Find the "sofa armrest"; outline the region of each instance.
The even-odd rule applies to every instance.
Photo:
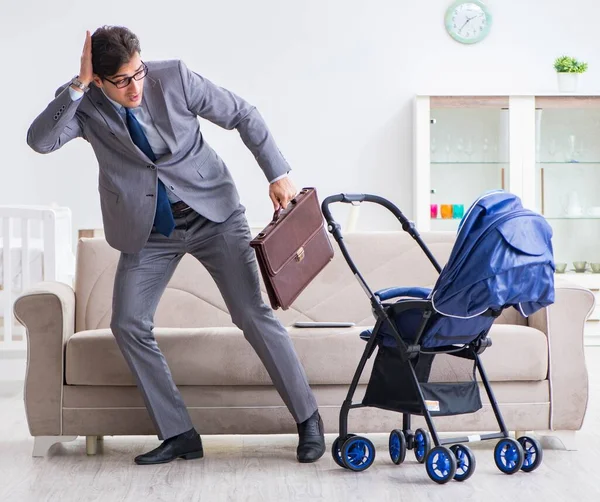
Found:
[[[34,436],[62,435],[62,399],[64,376],[64,364],[65,344],[74,331],[75,307],[75,297],[73,289],[66,284],[55,282],[43,282],[37,284],[18,298],[14,305],[15,316],[26,328],[28,347],[24,395],[26,414],[30,432]]]
[[[582,425],[588,402],[588,374],[585,361],[584,344],[584,326],[595,305],[595,298],[592,292],[580,286],[561,279],[555,286],[555,303],[529,317],[528,325],[544,332],[548,336],[549,358],[549,377],[551,388],[551,407],[550,430],[579,430]]]

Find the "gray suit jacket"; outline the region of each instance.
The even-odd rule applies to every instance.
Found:
[[[202,117],[226,129],[237,129],[243,141],[252,152],[269,181],[289,171],[290,167],[283,157],[259,112],[244,100],[188,69],[181,60],[146,62],[149,69],[142,100],[171,151],[154,163],[133,143],[125,123],[101,90],[93,84],[83,98],[73,102],[67,84],[58,89],[56,97],[34,121],[28,130],[27,143],[38,153],[50,153],[76,137],[82,137],[92,145],[99,164],[99,190],[105,235],[110,245],[123,252],[133,253],[143,248],[152,229],[156,203],[158,173],[165,184],[196,211],[212,221],[219,222],[226,220],[239,205],[239,196],[231,175],[225,164],[203,138],[197,116]]]

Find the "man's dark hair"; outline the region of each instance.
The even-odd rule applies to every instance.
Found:
[[[127,63],[136,52],[141,52],[139,40],[128,28],[117,26],[104,26],[97,29],[92,36],[92,60],[93,72],[103,79],[116,74],[121,66]]]

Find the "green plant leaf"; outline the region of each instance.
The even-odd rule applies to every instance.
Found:
[[[588,65],[586,62],[579,61],[573,57],[567,56],[559,56],[554,62],[554,67],[557,72],[564,73],[583,73],[587,71]]]

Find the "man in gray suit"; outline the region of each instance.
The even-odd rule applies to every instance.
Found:
[[[37,153],[50,153],[78,136],[90,142],[99,163],[99,189],[105,235],[109,244],[121,252],[114,285],[111,330],[138,384],[162,445],[134,460],[139,464],[165,463],[178,458],[190,459],[203,457],[202,444],[153,334],[153,317],[161,296],[181,257],[188,252],[198,259],[213,277],[236,324],[261,358],[274,384],[298,425],[299,440],[296,458],[301,462],[315,462],[325,451],[323,427],[315,399],[288,334],[261,297],[256,259],[249,243],[251,236],[235,184],[225,164],[204,140],[199,126],[198,115],[226,129],[236,129],[270,182],[269,195],[275,208],[286,207],[297,191],[287,175],[290,169],[258,111],[244,100],[188,69],[182,61],[142,62],[138,38],[124,27],[103,27],[86,36],[79,75],[58,90],[54,99],[30,126],[26,141]]]

